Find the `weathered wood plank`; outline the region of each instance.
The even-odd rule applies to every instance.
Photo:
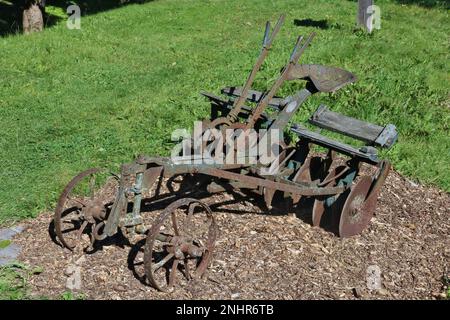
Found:
[[[352,146],[346,144],[338,141],[333,140],[318,133],[310,131],[304,128],[297,125],[294,125],[290,130],[300,137],[320,146],[327,148],[352,157],[356,157],[367,163],[376,164],[380,161],[379,160],[376,153],[374,153],[375,150],[365,148],[373,152],[363,152],[362,149],[357,149]]]
[[[320,105],[319,107],[309,120],[310,123],[319,127],[329,130],[344,134],[353,138],[373,144],[384,128],[384,127],[373,124],[353,118],[331,111],[324,105]]]

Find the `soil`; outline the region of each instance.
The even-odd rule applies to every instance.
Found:
[[[424,187],[404,178],[392,170],[380,193],[376,212],[368,228],[361,235],[342,239],[332,232],[311,225],[311,208],[307,206],[287,212],[282,209],[266,210],[259,198],[246,195],[225,193],[213,195],[203,200],[211,206],[220,229],[213,260],[204,278],[188,282],[180,278],[173,292],[168,293],[160,292],[146,284],[142,264],[145,236],[135,236],[130,239],[131,245],[116,237],[111,239],[92,254],[86,254],[80,261],[80,254],[62,248],[52,236],[52,212],[44,213],[34,219],[24,222],[25,230],[12,240],[22,246],[21,261],[34,267],[39,266],[44,272],[30,277],[29,282],[30,294],[39,297],[59,298],[66,291],[67,270],[77,259],[80,266],[82,283],[79,291],[86,299],[436,299],[443,298],[443,278],[448,277],[450,268],[450,194],[431,187]],[[381,287],[367,286],[370,271],[380,272]],[[161,208],[145,213],[147,223],[151,223],[159,215]]]

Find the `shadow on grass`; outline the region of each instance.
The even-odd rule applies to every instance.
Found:
[[[64,14],[70,5],[75,4],[80,7],[82,15],[88,15],[106,11],[131,4],[143,4],[154,0],[92,0],[76,1],[46,0],[46,8],[54,7],[53,8],[61,9]],[[24,9],[26,0],[0,0],[0,37],[17,34],[22,32],[22,13]],[[44,14],[44,22],[46,29],[54,25],[58,22],[63,19],[63,17],[50,13],[48,9]]]
[[[319,20],[305,19],[299,20],[301,19],[294,19],[294,25],[296,26],[313,27],[321,29],[327,29],[329,28],[328,21],[326,20]]]

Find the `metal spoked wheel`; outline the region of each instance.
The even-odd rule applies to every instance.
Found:
[[[179,281],[184,281],[203,276],[211,261],[218,230],[214,217],[209,207],[204,203],[192,198],[186,198],[175,201],[163,211],[149,231],[145,246],[144,258],[145,272],[150,285],[161,291],[171,291],[177,280],[177,274],[184,276]]]
[[[118,186],[118,178],[107,173],[103,170],[98,168],[94,168],[82,172],[72,179],[65,188],[59,199],[55,210],[54,219],[55,232],[58,239],[63,246],[71,250],[73,250],[83,242],[87,235],[90,237],[89,246],[91,246],[95,240],[101,240],[105,238],[102,234],[104,225],[104,221],[117,194]],[[84,251],[88,245],[82,245]]]

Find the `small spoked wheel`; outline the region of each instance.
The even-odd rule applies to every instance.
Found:
[[[95,240],[102,240],[106,237],[102,233],[105,224],[104,221],[109,213],[110,209],[117,194],[118,186],[118,178],[107,173],[103,169],[94,168],[82,172],[72,179],[65,188],[59,199],[55,210],[54,219],[55,234],[62,245],[71,250],[81,246],[84,251],[88,247],[92,246]],[[89,244],[84,243],[87,234],[89,240]]]
[[[145,246],[144,257],[145,273],[150,285],[161,291],[171,291],[177,281],[186,281],[203,276],[211,261],[217,235],[218,229],[211,210],[207,204],[192,198],[183,198],[174,202],[165,209],[160,215],[149,231]]]

